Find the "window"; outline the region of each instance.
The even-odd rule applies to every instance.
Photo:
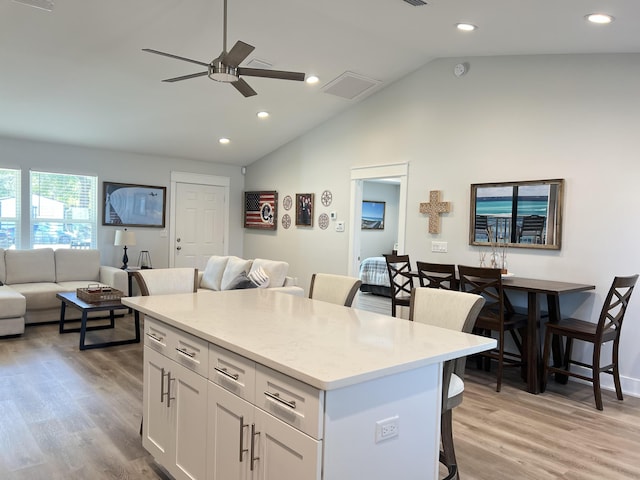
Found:
[[[0,248],[15,248],[17,236],[20,230],[16,228],[19,224],[20,202],[20,170],[0,169]]]
[[[41,172],[31,172],[30,181],[30,189],[31,201],[30,207],[31,229],[31,247],[36,248],[48,247],[55,248],[89,248],[95,246],[97,230],[97,177],[89,176]]]

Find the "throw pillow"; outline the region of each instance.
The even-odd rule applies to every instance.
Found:
[[[242,272],[248,272],[250,268],[251,264],[251,260],[247,260],[234,256],[230,256],[223,274],[221,282],[221,290],[228,290],[230,285]]]
[[[201,287],[217,291],[221,290],[221,283],[224,271],[229,257],[225,256],[211,256],[208,261],[200,283]]]
[[[257,285],[248,278],[246,272],[242,272],[229,284],[228,290],[240,289],[244,289],[257,288]]]
[[[288,271],[289,263],[282,261],[278,261],[256,258],[253,262],[250,272],[262,268],[270,280],[269,285],[271,287],[283,287]]]
[[[252,281],[258,288],[266,288],[270,283],[270,278],[261,267],[257,269],[252,269],[248,275],[248,279]]]
[[[238,289],[261,288],[267,287],[269,283],[269,278],[261,268],[248,274],[243,271],[230,283],[227,289],[230,290]]]

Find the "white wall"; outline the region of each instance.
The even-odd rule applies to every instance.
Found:
[[[222,176],[231,178],[230,227],[230,254],[242,255],[243,236],[240,221],[242,214],[242,195],[244,180],[239,167],[227,165],[165,157],[161,157],[40,142],[4,138],[0,137],[0,167],[22,169],[22,175],[27,177],[26,184],[23,177],[22,185],[28,185],[29,169],[74,174],[97,175],[99,184],[98,191],[98,203],[102,202],[102,181],[140,184],[167,187],[166,212],[166,236],[162,236],[163,229],[155,228],[131,227],[130,230],[135,231],[137,244],[128,249],[129,265],[136,265],[140,250],[149,250],[153,267],[166,267],[169,263],[169,238],[170,172],[175,171]],[[104,212],[100,206],[98,213],[98,232],[97,247],[101,252],[102,262],[107,265],[120,266],[123,252],[122,247],[113,247],[116,226],[102,226],[101,216]],[[26,217],[27,230],[29,221]]]
[[[340,220],[348,220],[350,167],[409,161],[406,251],[415,260],[477,265],[479,248],[468,245],[469,197],[470,183],[558,178],[566,179],[562,249],[558,251],[510,250],[508,261],[510,270],[521,276],[597,284],[595,293],[576,294],[562,299],[563,315],[580,315],[595,321],[613,276],[640,272],[638,249],[640,222],[635,221],[640,204],[636,191],[640,177],[638,154],[640,147],[640,96],[637,89],[640,76],[640,55],[636,54],[613,55],[568,55],[440,59],[429,64],[250,166],[246,178],[247,189],[278,190],[281,198],[290,193],[333,191],[333,205],[315,212],[337,210]],[[267,233],[245,230],[245,256],[275,258],[289,261],[291,271],[306,289],[313,271],[347,273],[348,233],[336,233],[332,224],[329,230],[292,228]],[[640,395],[640,350],[636,346],[640,333],[640,293],[636,293],[629,310],[621,347],[621,370],[625,392]],[[442,190],[443,200],[452,202],[452,212],[443,216],[441,234],[428,234],[426,217],[419,213],[419,202],[428,200],[429,190]],[[465,77],[455,78],[452,72],[454,64],[467,60],[471,67]],[[430,251],[431,240],[448,241],[448,254],[435,254]],[[280,201],[278,217],[284,213]]]
[[[362,230],[360,239],[361,243],[360,254],[362,259],[370,257],[375,257],[392,252],[394,244],[398,241],[397,233],[398,229],[399,185],[367,181],[363,181],[363,200],[385,202],[385,216],[384,229],[380,230]]]

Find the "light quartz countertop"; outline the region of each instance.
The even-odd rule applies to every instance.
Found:
[[[145,314],[322,390],[332,390],[494,348],[497,342],[489,338],[457,332],[370,312],[264,289],[253,289],[218,292],[201,290],[196,293],[123,298],[122,303]]]

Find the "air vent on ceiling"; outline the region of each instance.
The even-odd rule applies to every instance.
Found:
[[[323,91],[326,93],[338,96],[350,100],[355,99],[370,91],[381,82],[347,71],[323,87]]]
[[[422,0],[403,0],[407,3],[413,6],[420,6],[428,4]]]
[[[252,59],[252,60],[248,62],[246,66],[250,68],[269,69],[273,68],[273,64],[271,64],[266,61],[255,58]]]

